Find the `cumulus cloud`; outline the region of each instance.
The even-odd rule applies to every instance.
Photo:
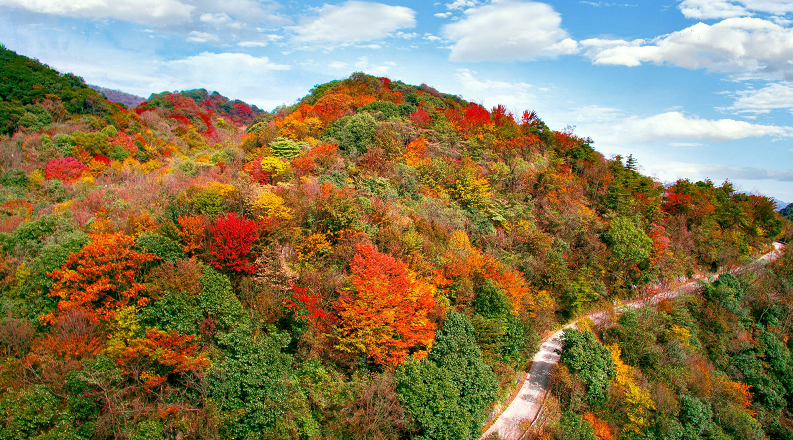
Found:
[[[24,9],[38,13],[66,16],[72,16],[96,19],[101,18],[109,18],[153,25],[163,25],[184,23],[191,20],[191,14],[195,7],[187,2],[176,0],[129,0],[125,1],[105,0],[0,0],[0,5]]]
[[[680,3],[679,8],[685,17],[695,19],[718,19],[739,17],[752,15],[759,13],[782,15],[793,12],[793,2],[788,0],[685,0]]]
[[[735,101],[729,110],[745,113],[763,114],[771,112],[773,110],[787,110],[793,113],[793,84],[787,83],[771,83],[760,89],[755,89],[737,92]]]
[[[291,26],[287,28],[294,33],[293,42],[311,44],[333,44],[370,41],[386,37],[392,33],[401,29],[412,28],[416,26],[415,11],[406,7],[358,1],[348,1],[339,5],[324,5],[318,9],[317,15],[302,18],[297,26]]]
[[[550,57],[562,54],[572,54],[577,52],[578,45],[561,26],[561,16],[551,6],[541,3],[506,0],[466,10],[463,19],[444,26],[442,32],[445,37],[453,42],[450,57],[451,61],[527,61],[542,57]]]
[[[793,78],[793,66],[790,62],[793,57],[793,30],[767,20],[749,17],[727,19],[711,25],[699,23],[683,30],[649,40],[588,39],[580,42],[586,54],[596,64],[635,66],[645,63],[666,64],[689,69],[707,69],[744,78]]]
[[[787,127],[757,124],[731,119],[710,120],[688,115],[681,112],[668,112],[647,117],[630,116],[615,124],[611,129],[615,137],[619,138],[622,143],[649,143],[662,140],[702,140],[712,142],[720,142],[738,140],[756,137],[765,137],[784,138],[793,137],[793,127]]]
[[[447,9],[452,10],[457,10],[471,8],[477,6],[480,2],[477,0],[455,0],[454,2],[446,4]]]
[[[479,102],[488,107],[492,107],[501,104],[517,113],[528,108],[532,105],[536,105],[536,97],[530,92],[534,85],[523,82],[517,82],[490,80],[490,79],[483,80],[476,78],[477,72],[467,69],[458,69],[455,75],[455,77],[461,88],[462,95],[467,99]]]

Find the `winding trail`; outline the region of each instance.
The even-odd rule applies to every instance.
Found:
[[[546,338],[542,343],[539,350],[534,357],[529,371],[518,393],[506,409],[501,413],[499,417],[481,437],[482,440],[496,432],[501,440],[519,440],[526,432],[529,426],[533,425],[541,410],[546,394],[551,370],[560,360],[559,352],[562,347],[560,340],[564,330],[575,327],[578,318]],[[635,300],[621,305],[620,309],[630,308],[638,309],[648,305],[654,305],[665,299],[670,299],[696,291],[699,281],[707,277],[697,276],[682,286],[661,292],[647,298]],[[776,260],[781,256],[784,246],[780,243],[774,243],[774,249],[761,257],[754,262],[737,270],[744,270]],[[609,318],[609,311],[589,313],[586,317],[599,324]],[[712,275],[709,279],[716,277]]]

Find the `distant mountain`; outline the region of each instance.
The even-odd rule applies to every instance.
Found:
[[[232,100],[216,92],[209,93],[206,89],[195,89],[176,92],[165,92],[151,95],[148,100],[140,104],[136,111],[140,113],[149,109],[160,108],[169,114],[178,118],[183,116],[193,124],[201,120],[205,123],[206,116],[210,113],[236,123],[247,124],[267,113],[254,105],[250,105],[240,100]]]
[[[106,97],[109,101],[123,104],[130,108],[135,107],[147,100],[142,97],[124,92],[114,89],[110,89],[95,85],[89,85],[89,87]]]
[[[783,217],[793,220],[793,203],[791,203],[781,210],[780,213]]]

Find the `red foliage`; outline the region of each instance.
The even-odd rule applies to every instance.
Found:
[[[462,123],[462,128],[467,130],[470,129],[483,126],[489,124],[491,121],[490,115],[486,109],[480,105],[471,102],[466,109]]]
[[[75,158],[73,157],[63,157],[65,158],[54,159],[48,162],[45,169],[45,177],[48,179],[58,179],[65,182],[71,182],[81,177],[83,173],[88,172],[88,167]]]
[[[128,367],[133,364],[141,365],[145,370],[141,377],[144,381],[144,387],[148,389],[154,388],[167,380],[167,375],[179,375],[189,372],[198,372],[209,366],[209,360],[204,354],[197,354],[198,348],[195,335],[181,335],[174,331],[167,332],[155,329],[148,329],[144,338],[138,338],[132,339],[116,361],[119,366]]]
[[[284,306],[293,312],[297,319],[304,320],[314,324],[329,317],[319,304],[325,297],[319,294],[312,293],[308,293],[306,288],[301,288],[293,284],[292,287],[294,300],[290,299],[285,301]]]
[[[432,118],[427,112],[422,109],[419,109],[411,115],[411,122],[416,126],[422,128],[429,128],[432,123]]]
[[[107,156],[101,155],[95,155],[93,158],[93,160],[101,163],[105,165],[109,165],[111,161]]]
[[[493,108],[492,113],[493,121],[496,127],[500,127],[512,120],[513,116],[503,105],[499,105]]]
[[[208,263],[214,267],[238,273],[251,274],[255,272],[256,266],[249,261],[254,257],[251,252],[254,243],[258,237],[259,223],[244,218],[235,213],[230,213],[215,220],[209,227],[210,237],[209,254],[216,260]]]
[[[680,194],[672,192],[667,196],[662,205],[662,209],[666,212],[672,214],[676,214],[688,212],[692,206],[692,197],[687,194]]]
[[[176,114],[168,116],[168,119],[172,119],[177,121],[185,125],[191,126],[193,125],[189,120],[188,118],[182,115]]]
[[[133,302],[140,306],[146,306],[148,299],[139,295],[145,290],[145,285],[136,281],[137,272],[142,265],[159,258],[153,254],[141,253],[132,250],[133,237],[121,234],[95,234],[93,238],[81,251],[71,254],[61,268],[48,275],[55,281],[48,295],[61,299],[57,307],[59,314],[75,309],[82,309],[90,322],[106,321],[114,318],[116,310]],[[55,323],[56,316],[53,311],[43,316],[44,322]]]
[[[242,169],[245,173],[249,175],[259,183],[262,184],[269,184],[271,179],[270,174],[262,168],[261,163],[262,158],[257,158],[259,159],[249,162],[244,165]]]

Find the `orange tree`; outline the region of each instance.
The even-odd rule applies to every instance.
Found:
[[[424,357],[433,342],[435,331],[435,324],[429,320],[428,315],[436,305],[435,286],[417,277],[416,273],[408,269],[403,261],[379,252],[371,245],[359,245],[351,266],[351,288],[343,291],[336,303],[338,322],[336,327],[338,338],[337,349],[352,353],[364,353],[374,363],[387,366],[396,366],[405,360],[411,352],[417,358]]]
[[[144,307],[148,299],[139,295],[145,288],[144,284],[136,282],[136,276],[141,266],[158,258],[155,254],[135,252],[132,248],[135,238],[119,233],[114,234],[97,234],[78,252],[71,254],[61,268],[48,275],[55,281],[48,295],[61,299],[56,310],[43,316],[44,322],[53,323],[57,314],[76,309],[82,309],[88,319],[92,322],[106,321],[113,318],[117,309],[133,303]]]

